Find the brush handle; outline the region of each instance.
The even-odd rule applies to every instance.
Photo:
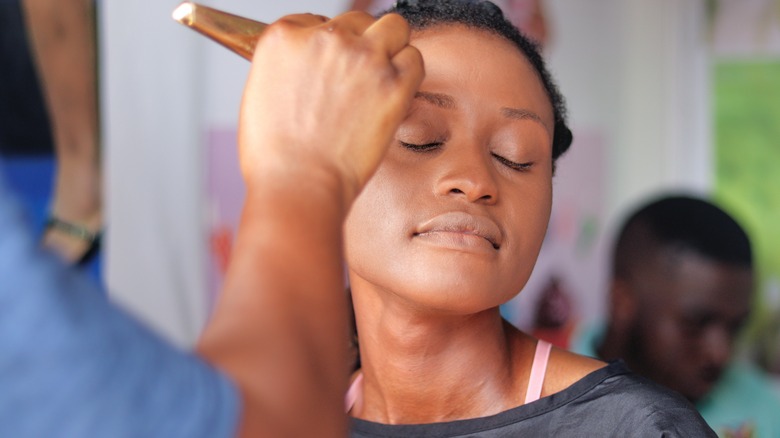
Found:
[[[173,19],[204,35],[248,60],[252,59],[257,40],[266,28],[267,24],[205,6],[192,2],[187,1],[180,4],[173,12]]]

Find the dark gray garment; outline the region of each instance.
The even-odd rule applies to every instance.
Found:
[[[416,425],[386,425],[353,418],[351,436],[357,438],[382,437],[603,437],[716,437],[692,405],[681,396],[629,371],[623,362],[617,361],[588,375],[565,390],[555,394],[492,416],[451,422]]]

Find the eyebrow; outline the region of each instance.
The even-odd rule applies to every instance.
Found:
[[[511,119],[522,120],[532,120],[537,122],[543,124],[541,117],[537,114],[529,110],[524,109],[512,108],[505,107],[501,109],[502,114],[506,117]]]
[[[437,93],[423,92],[418,91],[415,95],[415,99],[420,99],[432,104],[438,107],[445,109],[453,109],[456,107],[455,100],[451,96],[444,94]]]

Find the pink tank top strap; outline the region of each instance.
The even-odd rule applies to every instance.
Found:
[[[538,400],[541,395],[542,387],[546,373],[548,361],[552,346],[550,343],[538,339],[525,400],[525,404]],[[363,377],[362,373],[359,373],[352,382],[345,396],[345,411],[348,412],[352,409],[362,394],[362,383]]]
[[[357,376],[355,377],[347,391],[345,398],[345,412],[349,413],[351,411],[358,399],[362,394],[362,384],[363,376],[362,372],[358,372]]]
[[[532,366],[526,395],[525,402],[526,404],[538,400],[541,396],[542,388],[544,380],[546,374],[547,366],[552,346],[550,343],[542,340],[538,340]]]

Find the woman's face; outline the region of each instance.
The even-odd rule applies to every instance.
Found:
[[[438,26],[413,35],[412,44],[422,52],[427,75],[382,164],[354,204],[345,225],[346,252],[354,294],[367,287],[398,297],[418,307],[451,313],[472,313],[502,304],[521,290],[531,273],[543,239],[550,214],[552,166],[551,147],[554,122],[551,104],[533,67],[513,44],[498,36],[460,26]]]

